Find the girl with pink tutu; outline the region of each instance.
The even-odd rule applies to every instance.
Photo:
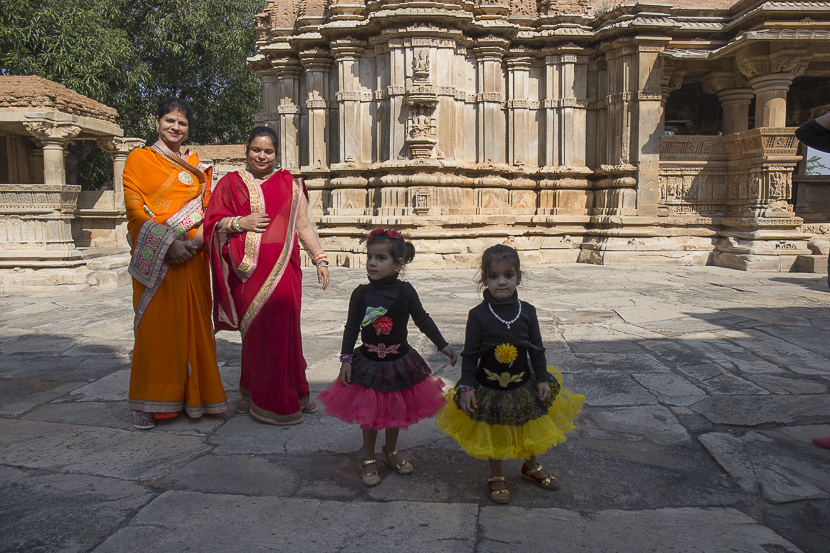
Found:
[[[435,415],[445,404],[442,381],[432,374],[426,362],[407,342],[407,327],[410,316],[418,327],[454,365],[457,357],[421,303],[412,285],[399,279],[399,273],[415,256],[414,246],[393,229],[376,228],[368,235],[366,268],[370,283],[358,286],[351,296],[340,356],[341,364],[339,379],[330,384],[317,398],[325,405],[325,412],[348,423],[361,425],[363,437],[362,481],[366,486],[380,484],[375,447],[378,430],[385,429],[385,443],[381,450],[381,461],[398,474],[411,474],[415,468],[397,453],[396,445],[400,429]],[[362,337],[363,345],[354,349],[358,334]]]

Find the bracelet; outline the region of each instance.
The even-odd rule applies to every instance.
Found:
[[[241,219],[241,216],[238,216],[233,219],[231,224],[234,231],[238,233],[243,231],[239,223]]]
[[[347,363],[345,362],[351,363],[353,358],[353,354],[342,354],[341,353],[340,358],[341,363]]]
[[[469,391],[475,391],[475,387],[468,385],[458,385],[457,388],[461,393]]]
[[[329,266],[329,262],[327,260],[323,259],[315,263],[316,267],[320,267],[323,266],[327,267]]]
[[[327,257],[326,253],[320,253],[312,258],[312,262],[313,264],[317,264],[321,259],[327,259]]]

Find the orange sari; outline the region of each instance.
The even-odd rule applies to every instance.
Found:
[[[133,286],[135,344],[132,359],[128,402],[132,410],[154,413],[156,418],[170,417],[183,410],[192,418],[228,411],[227,403],[216,360],[216,348],[211,319],[212,312],[208,256],[203,248],[184,264],[165,264],[164,258],[173,240],[193,238],[204,218],[204,210],[210,196],[211,168],[200,164],[196,154],[189,154],[185,162],[159,142],[151,147],[134,150],[127,159],[124,171],[124,188],[130,240],[133,247],[130,268]]]

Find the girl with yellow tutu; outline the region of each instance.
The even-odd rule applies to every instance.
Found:
[[[446,393],[448,403],[437,415],[436,424],[442,431],[456,440],[468,455],[489,461],[490,471],[487,483],[490,498],[497,503],[508,503],[510,496],[502,468],[502,460],[524,458],[521,476],[546,490],[557,490],[559,481],[543,469],[535,457],[566,440],[565,434],[574,429],[573,420],[580,411],[586,398],[561,386],[561,375],[555,367],[547,366],[536,309],[530,304],[519,300],[516,288],[521,282],[520,259],[515,249],[499,244],[486,250],[481,259],[481,285],[485,287],[483,302],[469,312],[462,361],[462,375],[457,385]]]

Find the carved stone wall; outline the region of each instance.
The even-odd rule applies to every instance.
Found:
[[[367,230],[379,225],[398,227],[422,248],[415,264],[468,267],[489,243],[513,242],[528,259],[606,263],[718,263],[746,269],[788,270],[808,242],[790,205],[797,146],[791,129],[783,128],[790,108],[789,87],[798,76],[828,73],[822,61],[830,52],[823,26],[830,21],[830,7],[810,3],[815,31],[809,22],[778,23],[774,30],[756,30],[766,16],[760,0],[733,11],[729,1],[605,5],[581,0],[530,2],[522,0],[439,0],[423,11],[393,0],[272,1],[258,19],[258,54],[249,60],[264,85],[259,121],[279,132],[278,158],[283,167],[306,178],[313,210],[338,264],[357,264]],[[694,113],[694,95],[689,90],[703,91],[720,104],[722,126],[714,136],[668,136],[664,132],[678,126],[665,118],[667,101],[679,118]],[[686,92],[689,106],[670,104],[673,91]],[[703,7],[710,9],[703,24],[698,15]]]

